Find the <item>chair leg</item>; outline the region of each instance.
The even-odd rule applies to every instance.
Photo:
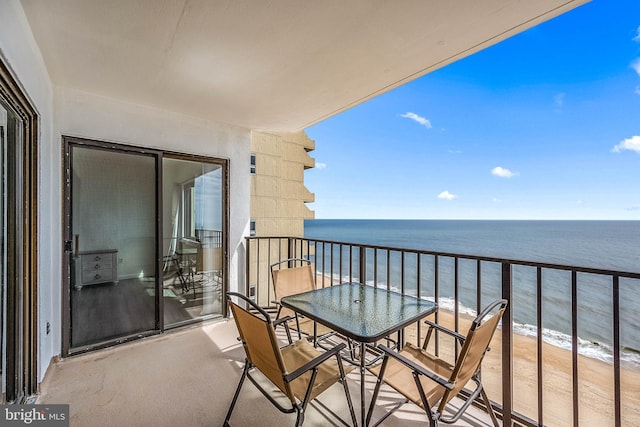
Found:
[[[388,360],[388,354],[383,359],[380,371],[376,380],[376,384],[372,398],[370,404],[366,420],[366,425],[369,426],[375,405],[382,383]]]
[[[341,358],[339,353],[336,354],[339,370],[341,378],[341,382],[343,386],[345,393],[352,421],[354,427],[357,426],[357,421],[352,400],[350,394]]]
[[[484,389],[482,387],[481,392],[482,396],[486,406],[487,406],[487,411],[489,414],[495,427],[499,427],[499,424],[496,416],[490,401]]]
[[[306,410],[299,405],[298,404],[294,405],[295,410],[296,408],[297,416],[295,426],[298,427],[302,426],[304,422],[304,411]]]
[[[232,413],[240,392],[242,386],[251,366],[247,359],[245,363],[243,370],[242,375],[240,379],[232,401],[227,413],[224,423],[224,427],[229,427],[229,421]]]

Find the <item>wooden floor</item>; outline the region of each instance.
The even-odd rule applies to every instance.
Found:
[[[118,284],[110,283],[86,286],[79,290],[73,289],[71,293],[71,346],[75,348],[94,344],[148,331],[153,331],[156,327],[156,283],[154,279],[142,278],[121,280]],[[212,283],[204,284],[198,283],[185,290],[176,278],[170,276],[164,283],[163,295],[164,317],[165,327],[182,324],[188,321],[221,313],[219,304],[212,304],[221,299],[220,292],[211,288]],[[203,309],[206,304],[208,309]]]

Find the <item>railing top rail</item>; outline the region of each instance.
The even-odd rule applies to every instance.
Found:
[[[504,263],[523,266],[550,269],[573,271],[591,274],[613,276],[635,279],[640,279],[640,272],[634,272],[569,265],[503,258],[477,255],[456,253],[400,247],[375,245],[362,243],[337,241],[313,238],[284,236],[269,236],[267,237],[246,237],[246,240],[288,239],[293,239],[298,240],[337,245],[362,247],[371,249],[398,252],[445,257],[474,260],[487,262]]]

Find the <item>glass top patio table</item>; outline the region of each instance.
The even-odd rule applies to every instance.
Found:
[[[373,343],[436,311],[438,305],[433,302],[371,286],[354,283],[344,283],[307,292],[288,296],[281,299],[282,305],[329,327],[345,336],[361,343]]]
[[[360,375],[360,392],[361,426],[365,426],[365,355],[368,345],[375,345],[375,342],[411,324],[429,315],[437,310],[437,303],[371,286],[355,283],[344,283],[284,297],[280,301],[281,305],[316,321],[359,343],[360,349],[359,365]]]

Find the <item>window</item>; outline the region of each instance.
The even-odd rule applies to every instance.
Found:
[[[250,221],[250,237],[255,237],[256,235],[256,221],[252,219]]]
[[[253,152],[250,157],[250,172],[251,174],[255,174],[256,172],[256,156]]]

